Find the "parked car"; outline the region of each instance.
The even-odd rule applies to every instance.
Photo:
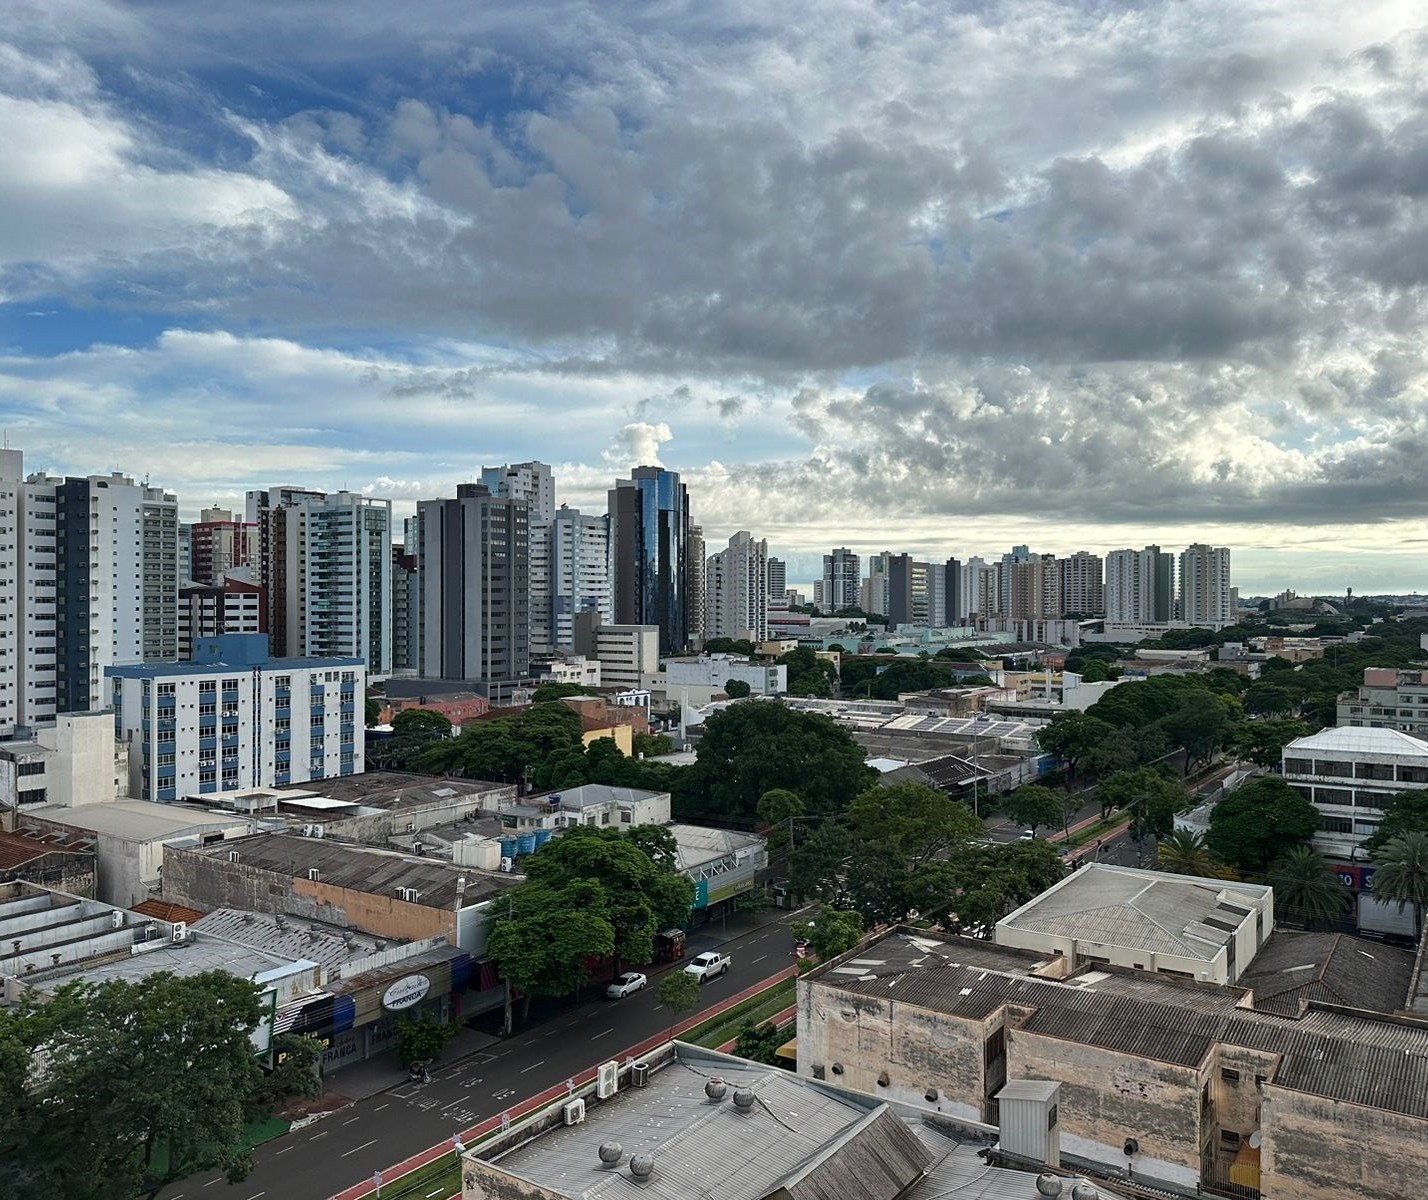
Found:
[[[694,975],[701,983],[725,974],[731,965],[730,956],[712,951],[699,954],[684,968],[685,973]]]
[[[1030,841],[1035,840],[1036,834],[1034,829],[1024,829],[1020,835],[1019,840],[1024,841]]]
[[[644,974],[633,972],[625,972],[607,987],[605,994],[607,998],[614,999],[622,998],[645,988],[648,982],[647,978]]]

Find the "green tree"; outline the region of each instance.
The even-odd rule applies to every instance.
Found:
[[[1397,904],[1400,913],[1405,906],[1411,906],[1414,913],[1415,939],[1422,938],[1425,908],[1428,904],[1428,834],[1414,831],[1403,834],[1384,845],[1375,856],[1374,894],[1379,899]]]
[[[747,682],[737,679],[727,679],[723,686],[724,694],[731,699],[740,699],[748,697],[751,693],[751,687]]]
[[[792,828],[794,819],[803,815],[806,807],[802,797],[790,789],[776,788],[765,792],[759,799],[756,811],[758,822],[766,829],[767,847],[770,855],[777,855],[788,849],[793,839]]]
[[[514,715],[482,721],[465,728],[460,736],[435,743],[423,751],[417,763],[422,771],[512,783],[522,780],[530,769],[536,787],[548,787],[541,774],[554,764],[567,762],[562,753],[582,748],[582,732],[579,715],[567,705],[558,703],[537,704]]]
[[[1310,925],[1335,922],[1344,916],[1352,897],[1349,891],[1320,855],[1307,845],[1290,847],[1269,876],[1269,882],[1274,889],[1276,910],[1299,915]]]
[[[498,911],[488,934],[488,953],[510,988],[522,992],[527,1010],[530,996],[565,996],[574,994],[586,981],[588,958],[607,958],[615,952],[615,934],[605,890],[598,882],[582,881],[558,887],[531,880],[502,896],[505,912]],[[508,990],[506,1028],[511,1028],[510,1007],[513,996]]]
[[[1365,849],[1371,857],[1390,841],[1410,832],[1428,833],[1428,790],[1401,791],[1382,804],[1383,818],[1377,829],[1365,842]]]
[[[632,827],[624,833],[624,837],[642,850],[660,870],[669,873],[677,872],[678,843],[672,832],[665,826],[647,824]],[[676,920],[675,924],[682,924],[683,920]]]
[[[661,979],[655,990],[660,1003],[669,1011],[671,1038],[673,1037],[673,1029],[681,1015],[693,1011],[699,1003],[700,987],[698,979],[682,970],[671,970]]]
[[[431,738],[445,738],[450,736],[452,729],[452,722],[445,715],[435,711],[418,708],[409,708],[398,712],[393,718],[391,725],[395,736],[419,736]]]
[[[1293,741],[1310,733],[1310,729],[1305,723],[1295,720],[1257,720],[1243,723],[1235,732],[1235,747],[1237,754],[1265,768],[1276,768],[1280,764],[1284,747]]]
[[[687,877],[675,871],[672,853],[658,861],[641,845],[652,837],[671,840],[667,830],[652,830],[638,836],[626,836],[616,830],[577,825],[523,861],[529,882],[559,889],[579,883],[596,883],[604,894],[606,914],[614,934],[612,977],[620,972],[622,962],[647,963],[653,958],[656,930],[685,923],[694,897],[694,885]]]
[[[225,972],[211,971],[183,978],[163,971],[138,980],[62,986],[45,1005],[0,1015],[0,1063],[9,1088],[28,1075],[27,1084],[7,1093],[0,1125],[0,1159],[12,1166],[12,1177],[26,1179],[27,1195],[46,1200],[125,1200],[154,1196],[170,1182],[202,1170],[219,1170],[236,1183],[252,1166],[243,1135],[262,1076],[250,1036],[261,1018],[257,987]],[[26,1070],[34,1060],[43,1060],[43,1070]],[[16,1063],[16,1051],[24,1051],[24,1066]]]
[[[591,689],[577,684],[569,683],[557,683],[551,682],[538,685],[531,693],[532,702],[537,704],[555,702],[568,698],[578,696],[587,696],[591,694]]]
[[[1053,789],[1037,784],[1024,784],[1013,791],[997,798],[995,802],[996,809],[1016,823],[1035,831],[1042,827],[1053,827],[1062,823],[1064,814],[1062,799]]]
[[[1295,698],[1288,689],[1270,682],[1260,681],[1253,684],[1244,694],[1244,703],[1245,711],[1251,714],[1263,716],[1288,716],[1298,707]]]
[[[428,1064],[436,1060],[444,1049],[459,1032],[458,1026],[426,1015],[413,1016],[404,1014],[396,1021],[397,1052],[402,1065],[410,1067],[416,1064]]]
[[[1226,869],[1210,851],[1202,833],[1176,828],[1157,846],[1157,865],[1160,870],[1171,873],[1206,878],[1225,878],[1227,873]]]
[[[657,757],[674,753],[674,740],[668,734],[656,733],[642,733],[636,732],[633,736],[633,749],[636,759]]]
[[[1088,683],[1102,682],[1111,679],[1111,668],[1105,661],[1094,659],[1087,662],[1084,668],[1080,673],[1083,682]]]
[[[1263,873],[1271,862],[1282,857],[1294,846],[1307,843],[1319,826],[1320,815],[1314,806],[1279,777],[1267,777],[1244,785],[1217,803],[1211,811],[1207,844],[1217,858],[1244,871]]]
[[[814,919],[798,928],[819,960],[825,962],[854,948],[861,940],[864,930],[864,921],[857,911],[840,909],[824,904],[819,909]]]
[[[735,1042],[734,1053],[740,1057],[773,1066],[780,1066],[777,1051],[787,1039],[782,1032],[769,1021],[756,1026],[753,1022],[745,1022],[740,1029]]]
[[[809,833],[799,829],[789,855],[789,888],[800,899],[815,897],[826,900],[834,899],[839,890],[839,876],[853,848],[848,830],[832,819],[816,824]]]
[[[851,836],[849,856],[843,868],[841,887],[836,891],[837,904],[851,907],[869,927],[903,920],[909,908],[908,885],[912,874],[904,862],[875,844]]]
[[[923,784],[897,783],[870,787],[854,799],[847,812],[847,822],[855,840],[863,844],[876,846],[880,853],[889,853],[909,870],[914,870],[924,862],[969,839],[984,834],[982,823],[965,804]]]
[[[865,763],[865,753],[846,730],[822,714],[796,712],[778,701],[760,701],[730,706],[707,719],[686,794],[676,798],[679,815],[753,822],[759,798],[771,788],[797,790],[814,812],[837,812],[846,808],[853,798],[876,780],[876,773]]]
[[[295,1099],[314,1097],[321,1094],[320,1064],[325,1044],[310,1036],[283,1034],[274,1038],[272,1070],[261,1080],[250,1101],[250,1118],[255,1120],[269,1115]]]
[[[370,696],[365,699],[365,727],[370,728],[379,724],[382,706],[379,700]]]
[[[1188,774],[1193,762],[1207,760],[1224,745],[1230,730],[1231,718],[1225,703],[1216,694],[1203,690],[1192,690],[1184,695],[1174,711],[1160,722],[1171,742],[1185,751],[1185,770]]]
[[[1139,768],[1132,771],[1122,771],[1102,783],[1098,790],[1098,798],[1103,811],[1118,809],[1132,812],[1134,830],[1137,836],[1149,836],[1158,841],[1168,837],[1174,829],[1174,817],[1187,802],[1183,789],[1152,768]]]
[[[1046,726],[1037,733],[1038,746],[1045,752],[1057,755],[1065,761],[1068,767],[1067,782],[1068,788],[1080,762],[1087,755],[1116,734],[1116,728],[1107,722],[1084,712],[1074,711],[1069,713],[1059,714]]]

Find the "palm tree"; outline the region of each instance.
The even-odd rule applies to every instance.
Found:
[[[1226,869],[1209,851],[1203,834],[1183,829],[1175,829],[1168,838],[1158,844],[1157,861],[1160,870],[1171,873],[1201,877],[1226,878]]]
[[[1373,882],[1374,896],[1384,900],[1397,902],[1400,913],[1405,905],[1413,905],[1415,920],[1415,939],[1422,935],[1424,909],[1428,902],[1428,834],[1421,832],[1407,832],[1387,842],[1374,857],[1376,871]]]
[[[1274,890],[1276,904],[1285,910],[1300,915],[1308,924],[1327,923],[1342,918],[1350,900],[1350,893],[1335,873],[1331,871],[1322,856],[1305,844],[1285,852],[1276,869],[1270,873],[1269,882]]]

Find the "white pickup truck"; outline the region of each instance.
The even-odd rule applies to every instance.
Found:
[[[698,955],[684,968],[684,972],[695,976],[701,983],[727,973],[732,961],[728,955],[715,952],[705,952]]]

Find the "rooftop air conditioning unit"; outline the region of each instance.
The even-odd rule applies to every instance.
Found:
[[[562,1108],[563,1121],[566,1126],[572,1126],[583,1123],[585,1118],[585,1105],[584,1100],[579,1098],[568,1101]]]
[[[187,939],[188,933],[187,923],[183,921],[173,922],[171,933],[171,941],[175,943],[182,943]]]
[[[613,1097],[618,1090],[618,1076],[619,1064],[615,1061],[609,1061],[601,1064],[598,1069],[597,1086],[597,1095],[599,1099],[604,1100]]]
[[[116,929],[124,927],[125,922],[125,913],[121,910],[115,909],[111,911],[111,926]]]
[[[312,836],[316,838],[323,838],[325,835],[325,827],[321,824],[316,824],[312,826],[313,830]]]
[[[307,878],[311,881],[318,881],[320,877],[320,872],[318,868],[313,867],[308,869],[307,874]]]

